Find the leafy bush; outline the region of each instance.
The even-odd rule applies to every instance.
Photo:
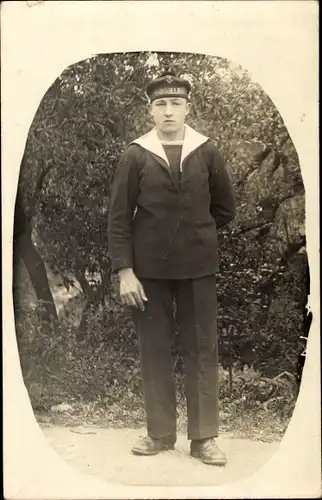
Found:
[[[56,400],[71,399],[82,403],[95,401],[103,407],[125,401],[130,405],[141,397],[136,336],[129,312],[124,310],[117,296],[117,283],[111,275],[107,236],[107,219],[111,184],[119,157],[127,143],[150,128],[144,91],[147,80],[158,73],[163,66],[170,63],[193,82],[192,107],[188,123],[209,136],[216,142],[227,161],[238,201],[238,215],[230,226],[220,231],[221,267],[218,276],[218,332],[221,366],[227,371],[221,389],[222,398],[234,399],[236,406],[263,404],[271,398],[270,391],[276,388],[276,383],[262,385],[254,379],[244,384],[237,375],[246,365],[254,368],[260,377],[275,377],[284,372],[296,378],[306,299],[307,258],[305,252],[304,191],[297,154],[280,115],[264,91],[253,81],[245,70],[224,59],[197,54],[141,53],[98,55],[68,67],[55,81],[42,100],[31,127],[21,168],[17,199],[15,233],[16,262],[23,259],[31,277],[30,261],[24,253],[25,246],[18,243],[23,231],[33,239],[33,257],[38,256],[34,269],[42,262],[60,279],[66,288],[77,290],[83,301],[72,303],[70,319],[59,313],[59,319],[48,321],[43,313],[52,294],[42,294],[47,280],[37,287],[37,306],[34,310],[22,308],[17,293],[20,277],[16,274],[14,286],[16,325],[21,361],[26,382],[34,393],[33,404],[48,407]],[[183,397],[182,373],[183,363],[180,354],[180,338],[176,335],[174,362],[179,388],[179,398]],[[277,407],[282,400],[290,408],[287,386],[274,396]],[[52,293],[56,286],[50,277]]]

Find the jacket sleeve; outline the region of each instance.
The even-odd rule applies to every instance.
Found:
[[[139,191],[139,171],[137,149],[135,146],[131,146],[123,153],[116,171],[113,183],[110,201],[108,220],[108,240],[109,252],[112,263],[112,270],[115,271],[124,267],[133,267],[132,230],[132,223],[133,217],[137,204],[137,199]]]
[[[209,171],[209,183],[211,198],[211,202],[210,211],[215,220],[217,228],[218,229],[222,227],[234,219],[236,215],[236,201],[230,176],[227,169],[225,162],[221,154],[213,144],[208,143],[207,148]]]

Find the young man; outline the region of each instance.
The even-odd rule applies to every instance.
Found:
[[[133,316],[139,339],[141,371],[147,421],[147,435],[133,447],[132,452],[141,455],[154,455],[165,449],[173,449],[176,439],[176,401],[171,353],[171,346],[176,320],[181,335],[184,353],[188,423],[188,438],[191,442],[191,455],[211,465],[225,465],[227,459],[215,442],[218,432],[218,356],[216,322],[217,307],[216,296],[216,273],[218,269],[218,249],[217,230],[235,217],[235,200],[230,179],[222,157],[209,139],[184,123],[190,108],[189,95],[191,88],[189,82],[169,72],[149,84],[147,90],[155,128],[129,145],[121,159],[114,181],[109,214],[109,248],[113,270],[118,271],[120,280],[120,296],[125,304],[133,307]],[[173,311],[174,298],[176,305],[176,318]]]

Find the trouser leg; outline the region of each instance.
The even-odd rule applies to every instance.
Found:
[[[140,357],[141,375],[145,404],[148,436],[157,439],[176,434],[176,399],[173,372],[173,363],[171,351],[174,329],[173,302],[173,289],[170,281],[140,279],[148,299],[146,303],[145,311],[133,310],[133,318],[138,334]]]
[[[217,335],[217,307],[216,280],[214,275],[203,278],[178,281],[176,289],[177,313],[177,319],[181,335],[184,352],[184,360],[186,376],[186,388],[188,423],[188,439],[195,440],[218,436],[219,419],[218,394],[218,358]]]

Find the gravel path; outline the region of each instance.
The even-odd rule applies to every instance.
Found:
[[[208,466],[189,456],[189,443],[184,435],[179,435],[175,450],[163,452],[157,456],[149,457],[139,457],[131,454],[130,449],[136,439],[145,434],[144,429],[111,429],[91,427],[64,427],[50,426],[41,428],[44,434],[53,448],[62,458],[79,472],[110,481],[126,485],[175,486],[209,486],[225,484],[244,478],[257,472],[278,449],[279,442],[267,443],[243,439],[224,437],[218,438],[218,443],[227,455],[228,465],[224,468]]]

